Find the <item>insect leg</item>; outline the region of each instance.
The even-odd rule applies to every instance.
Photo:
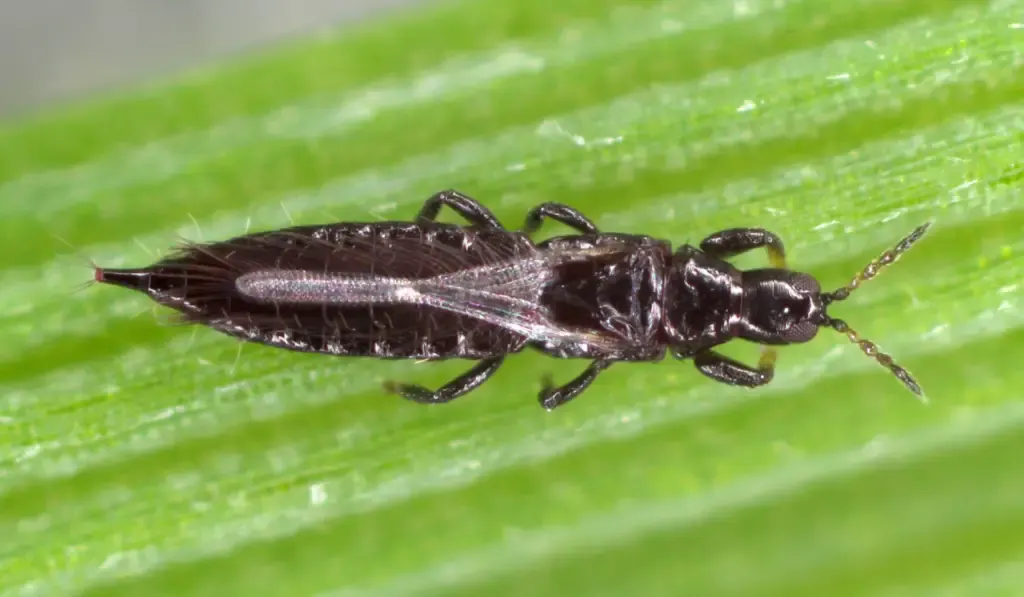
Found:
[[[484,228],[492,228],[503,229],[504,227],[489,209],[474,199],[454,190],[446,190],[437,193],[426,200],[418,215],[418,220],[435,221],[442,206],[447,206],[471,223]]]
[[[600,373],[612,364],[609,360],[598,359],[592,362],[584,372],[568,383],[560,387],[555,388],[548,382],[539,395],[539,400],[542,406],[549,411],[565,404],[578,396],[591,385]]]
[[[743,364],[710,350],[706,350],[695,354],[694,363],[698,370],[708,377],[720,382],[732,385],[748,387],[753,387],[765,385],[773,379],[775,355],[774,351],[763,353],[756,369]]]
[[[710,256],[721,259],[727,259],[748,251],[760,248],[766,249],[771,267],[786,268],[785,250],[782,240],[776,235],[764,229],[750,228],[737,228],[720,231],[709,236],[700,243],[700,249]]]
[[[536,232],[541,226],[544,219],[549,218],[576,229],[584,234],[597,234],[598,230],[595,224],[583,214],[574,208],[564,204],[551,202],[547,202],[539,205],[530,210],[527,214],[523,231],[528,234]]]
[[[483,360],[466,372],[435,391],[431,391],[421,386],[412,384],[400,384],[393,382],[385,382],[385,389],[390,392],[396,393],[409,400],[423,404],[432,404],[445,403],[455,399],[469,392],[478,387],[494,374],[503,363],[504,356]]]

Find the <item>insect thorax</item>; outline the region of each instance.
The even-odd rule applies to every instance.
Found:
[[[635,245],[625,250],[581,261],[563,264],[555,268],[555,276],[541,297],[541,303],[548,311],[552,320],[558,326],[589,332],[604,339],[601,346],[576,346],[558,347],[553,344],[546,347],[549,352],[570,356],[591,356],[610,350],[625,360],[650,358],[663,350],[661,338],[662,302],[665,268],[669,253],[666,247],[648,242],[642,237],[637,237]]]
[[[671,342],[679,348],[708,348],[712,345],[727,340],[732,328],[743,313],[743,291],[742,272],[727,262],[712,258],[696,250],[684,251],[678,253],[667,278],[664,303],[666,328]]]

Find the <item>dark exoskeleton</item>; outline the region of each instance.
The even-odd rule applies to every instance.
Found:
[[[750,228],[726,229],[705,238],[698,247],[685,245],[673,251],[669,243],[649,236],[602,232],[581,212],[560,203],[544,203],[531,210],[521,231],[508,230],[479,202],[453,190],[430,196],[413,222],[343,223],[256,233],[217,243],[192,244],[144,269],[96,269],[96,280],[140,291],[180,313],[184,322],[199,323],[240,339],[293,350],[337,355],[432,360],[459,358],[480,361],[466,372],[435,391],[416,385],[388,382],[387,389],[419,403],[446,403],[478,387],[498,370],[507,355],[531,346],[553,357],[591,360],[585,372],[559,388],[546,383],[539,400],[549,410],[578,397],[612,362],[660,361],[668,351],[678,359],[691,359],[704,375],[727,384],[754,387],[770,382],[774,373],[776,346],[810,341],[822,326],[841,331],[920,396],[921,390],[909,374],[843,322],[828,315],[826,309],[893,261],[923,235],[929,224],[919,227],[837,292],[823,292],[813,276],[787,269],[783,241],[767,230]],[[715,352],[715,347],[737,337],[763,345],[758,365],[748,366]],[[764,248],[772,267],[741,271],[727,261],[742,252]],[[579,232],[534,243],[530,238],[547,219],[563,223]],[[469,225],[443,223],[435,220],[444,205],[458,213]]]

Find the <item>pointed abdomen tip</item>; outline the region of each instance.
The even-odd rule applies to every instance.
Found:
[[[148,290],[151,273],[148,269],[114,269],[96,268],[94,271],[94,278],[96,282],[130,289],[144,292]]]

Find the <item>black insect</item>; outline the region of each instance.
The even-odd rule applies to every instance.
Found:
[[[549,410],[564,404],[583,392],[603,370],[618,361],[660,361],[668,350],[677,359],[692,359],[702,373],[723,383],[751,387],[767,384],[773,377],[777,345],[807,342],[824,326],[841,332],[920,395],[922,391],[910,374],[826,310],[896,259],[924,234],[929,224],[922,225],[836,292],[822,292],[815,278],[786,268],[782,240],[764,229],[728,229],[709,236],[696,247],[685,245],[673,252],[668,242],[642,235],[603,233],[583,214],[564,204],[544,203],[529,211],[522,231],[507,230],[485,206],[454,190],[429,197],[413,222],[338,223],[258,233],[209,244],[186,244],[176,253],[142,269],[96,269],[95,280],[143,292],[156,301],[179,312],[184,322],[202,324],[236,338],[297,351],[391,359],[473,359],[481,362],[435,392],[420,386],[387,382],[387,389],[419,403],[446,403],[478,387],[496,372],[507,355],[531,346],[553,357],[591,359],[585,372],[559,388],[546,383],[539,400]],[[713,348],[737,337],[763,345],[760,362],[753,368],[716,353]],[[767,249],[771,268],[740,271],[725,260],[758,247]],[[535,243],[529,239],[547,218],[577,229],[578,233]],[[470,225],[441,224],[435,218],[445,205],[466,219]]]

